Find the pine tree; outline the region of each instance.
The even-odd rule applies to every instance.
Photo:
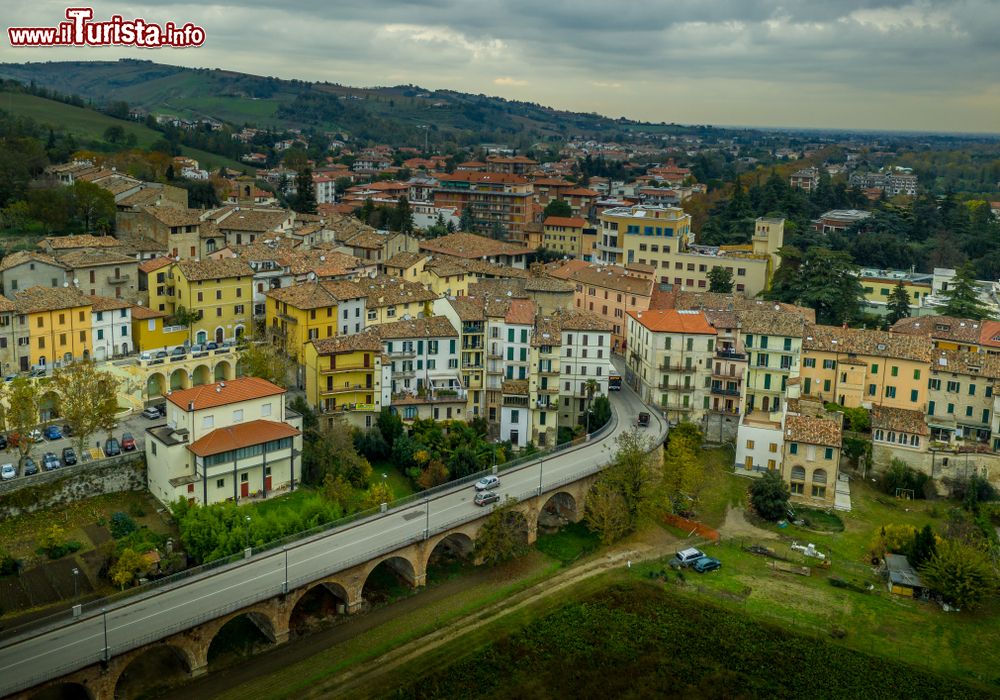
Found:
[[[709,271],[708,276],[710,284],[709,291],[715,293],[731,294],[733,290],[733,274],[731,269],[727,269],[720,266],[715,266]]]
[[[459,226],[459,230],[465,232],[472,232],[474,228],[474,220],[471,207],[467,206],[463,208],[460,217]]]
[[[945,304],[939,308],[940,315],[979,320],[990,317],[990,310],[979,300],[972,262],[966,262],[958,271],[950,287],[942,293],[946,300]]]
[[[408,234],[413,232],[414,225],[412,212],[407,199],[405,196],[401,196],[398,201],[396,207],[395,218],[397,226],[395,230]]]
[[[315,214],[317,210],[316,200],[315,187],[312,177],[312,170],[307,167],[300,170],[296,176],[296,194],[293,207],[297,212]]]
[[[901,319],[910,317],[910,305],[909,294],[901,281],[898,281],[888,297],[887,307],[888,313],[888,322],[889,326],[893,325]]]

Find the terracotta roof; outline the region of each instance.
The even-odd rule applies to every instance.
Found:
[[[803,352],[816,351],[893,358],[927,362],[932,358],[932,347],[929,339],[921,336],[903,335],[876,330],[858,329],[813,325],[809,324],[804,328],[802,348]]]
[[[366,304],[368,309],[407,303],[432,301],[438,298],[436,294],[427,289],[421,284],[383,275],[372,278],[363,278],[358,283],[368,296]]]
[[[171,227],[199,225],[201,222],[201,216],[203,212],[199,209],[195,209],[166,206],[146,206],[141,210],[166,226]]]
[[[805,334],[806,321],[801,316],[773,310],[751,310],[738,312],[741,331],[747,334],[793,337],[801,338]]]
[[[526,325],[532,325],[534,321],[535,311],[534,305],[530,300],[522,299],[512,299],[505,316],[505,322],[509,324]]]
[[[220,220],[216,221],[218,228],[223,231],[231,230],[236,231],[246,231],[263,233],[273,231],[281,227],[291,217],[291,213],[285,210],[263,209],[252,209],[240,208],[234,210],[231,214]]]
[[[502,255],[520,255],[534,251],[523,246],[493,239],[475,234],[464,232],[458,232],[440,237],[420,242],[420,249],[462,258],[481,258]]]
[[[305,282],[282,288],[269,290],[265,295],[299,309],[315,309],[335,306],[341,302],[350,299],[357,299],[365,296],[365,292],[359,285],[349,281],[336,281],[325,280]]]
[[[980,334],[979,343],[984,346],[995,347],[1000,347],[1000,321],[985,320],[980,323],[982,323],[982,328]]]
[[[253,269],[243,260],[236,258],[226,258],[224,259],[182,260],[176,263],[184,277],[189,281],[229,278],[234,277],[253,277]]]
[[[415,252],[400,252],[388,259],[384,264],[386,267],[390,267],[402,269],[406,269],[427,258],[429,256],[425,253]]]
[[[422,318],[392,322],[370,327],[369,331],[376,334],[383,340],[390,340],[398,338],[425,338],[458,337],[458,332],[446,316],[433,316]]]
[[[335,336],[311,341],[314,347],[319,355],[328,355],[346,352],[365,351],[380,353],[382,349],[382,345],[380,337],[370,329],[363,332],[344,336]]]
[[[82,250],[75,250],[59,255],[58,259],[65,265],[71,268],[92,267],[111,265],[121,265],[135,263],[135,259],[107,249],[86,249]]]
[[[256,377],[243,377],[170,392],[165,398],[185,411],[206,409],[276,395],[284,394],[286,390],[264,379]]]
[[[85,295],[85,298],[90,301],[92,307],[92,311],[97,312],[125,309],[129,309],[133,306],[131,302],[122,299],[95,295]]]
[[[245,447],[257,445],[284,438],[289,438],[299,435],[300,431],[288,424],[266,420],[254,420],[214,430],[188,445],[187,449],[196,455],[203,457],[229,452]]]
[[[584,309],[569,308],[559,310],[553,317],[563,331],[570,330],[582,330],[604,332],[611,332],[614,327],[614,322],[602,316]]]
[[[16,251],[4,257],[0,264],[0,272],[2,272],[20,265],[32,262],[39,262],[61,268],[65,269],[65,266],[56,259],[46,254],[35,251]]]
[[[600,195],[600,193],[591,189],[579,187],[573,187],[562,192],[562,195],[567,196],[575,196],[596,197]]]
[[[167,248],[166,245],[162,244],[155,240],[144,236],[127,236],[119,233],[118,239],[120,242],[124,251],[147,252],[166,252]]]
[[[575,286],[570,282],[546,276],[532,276],[525,280],[523,284],[525,291],[530,292],[572,293],[575,291]]]
[[[560,226],[574,228],[582,228],[588,224],[583,218],[575,217],[571,217],[549,216],[544,220],[543,225],[548,226]]]
[[[148,320],[154,318],[166,317],[167,313],[151,309],[150,308],[137,305],[133,305],[131,314],[133,320]]]
[[[17,311],[17,305],[16,303],[0,295],[0,312],[10,312]]]
[[[840,448],[841,444],[842,428],[840,419],[833,417],[818,417],[798,415],[787,415],[785,421],[785,442],[798,442]]]
[[[170,258],[164,257],[159,257],[141,262],[138,266],[138,270],[147,274],[154,272],[168,266],[174,261]]]
[[[650,296],[653,288],[653,281],[627,275],[623,268],[615,266],[591,264],[581,260],[570,260],[550,267],[546,270],[547,274],[560,279],[569,280],[583,285],[607,288],[625,293],[643,296]]]
[[[52,287],[34,286],[17,293],[14,299],[17,308],[20,313],[30,313],[71,308],[90,306],[91,302],[76,287]]]
[[[931,361],[931,370],[935,372],[945,372],[972,375],[977,375],[993,379],[1000,379],[1000,356],[983,353],[948,351],[938,351]]]
[[[964,319],[946,316],[920,316],[900,319],[890,330],[894,333],[913,335],[921,335],[937,339],[950,340],[964,343],[975,344],[979,342],[982,329],[982,322],[969,319]]]
[[[89,247],[90,248],[97,248],[118,247],[122,243],[115,238],[110,236],[96,236],[88,234],[81,234],[79,235],[50,236],[43,239],[42,243],[55,250]]]
[[[628,311],[628,315],[650,331],[664,333],[716,335],[716,330],[708,321],[703,311],[648,310],[643,312]]]
[[[530,183],[527,179],[519,175],[495,172],[457,171],[450,174],[444,173],[438,176],[439,181],[486,183],[509,184],[521,185]]]
[[[484,307],[484,302],[482,298],[477,296],[463,296],[452,299],[447,299],[448,302],[456,312],[460,320],[465,321],[481,321],[485,320]]]
[[[558,320],[550,316],[539,316],[536,320],[534,332],[531,338],[531,345],[534,347],[547,346],[557,346],[561,345],[561,328]]]
[[[874,405],[871,411],[871,428],[876,429],[890,430],[919,435],[929,435],[930,431],[925,421],[924,413],[920,411],[878,405]]]
[[[127,195],[115,203],[119,206],[136,206],[155,205],[157,201],[163,194],[163,190],[159,188],[145,187],[137,192]]]

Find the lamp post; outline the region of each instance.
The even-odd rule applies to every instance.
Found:
[[[544,460],[544,456],[540,458],[539,467],[539,476],[538,493],[539,497],[542,493],[543,485],[543,474]]]
[[[108,629],[107,612],[106,608],[102,608],[101,611],[103,620],[104,632],[104,661],[108,662],[110,658],[110,650],[108,640]]]
[[[246,521],[246,548],[249,549],[250,547],[250,530],[251,516],[247,515],[245,519]]]
[[[288,593],[289,584],[288,573],[288,547],[283,545],[284,559],[284,570],[283,591],[284,595]]]
[[[425,502],[425,528],[424,539],[427,539],[429,536],[429,497]]]
[[[78,596],[78,577],[80,572],[78,568],[74,567],[72,571],[74,583],[74,602]]]

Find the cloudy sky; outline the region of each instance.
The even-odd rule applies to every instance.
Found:
[[[202,48],[143,50],[76,48],[12,48],[5,39],[0,50],[1,61],[80,60],[134,56],[177,65],[225,68],[252,73],[365,86],[410,83],[529,100],[562,108],[649,120],[734,125],[882,128],[946,131],[1000,131],[1000,0],[865,1],[861,0],[417,0],[308,0],[283,3],[270,0],[192,3],[161,0],[155,3],[113,2],[94,5],[97,20],[116,14],[159,22],[192,22],[205,28],[208,40]],[[36,0],[4,8],[6,26],[49,26],[63,19],[66,3]]]

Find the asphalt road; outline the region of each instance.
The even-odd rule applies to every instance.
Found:
[[[473,504],[474,489],[467,484],[432,496],[429,501],[419,501],[293,544],[286,551],[268,552],[120,602],[107,609],[106,615],[91,613],[62,626],[0,643],[0,697],[103,660],[107,644],[113,656],[282,592],[287,574],[289,590],[355,565],[423,538],[425,526],[433,534],[482,516],[485,510]],[[613,456],[616,436],[632,428],[637,413],[646,409],[653,417],[647,435],[662,441],[668,428],[658,412],[648,410],[626,386],[611,395],[617,425],[598,439],[550,457],[501,473],[500,494],[523,498],[536,495],[539,483],[546,492],[602,468]]]

